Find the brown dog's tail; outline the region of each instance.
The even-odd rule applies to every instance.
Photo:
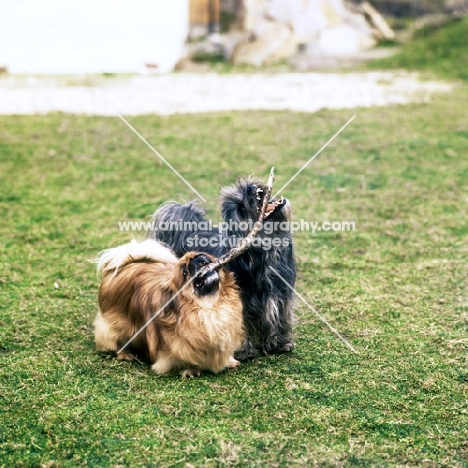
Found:
[[[107,249],[101,252],[96,260],[97,266],[97,272],[103,275],[113,270],[116,275],[118,270],[125,265],[137,261],[147,261],[156,263],[173,264],[178,260],[173,252],[165,245],[157,241],[151,239],[147,239],[141,242],[133,240],[129,243],[113,248]]]

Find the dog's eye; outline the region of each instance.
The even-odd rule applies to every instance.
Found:
[[[186,277],[188,273],[186,266],[184,266],[182,270],[182,273],[184,277]]]

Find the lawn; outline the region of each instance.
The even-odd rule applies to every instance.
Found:
[[[368,63],[369,68],[404,68],[412,71],[435,73],[446,79],[457,78],[468,82],[468,17],[461,19],[455,19],[447,25],[441,28],[427,27],[418,31],[414,40],[404,45],[398,53],[392,57]]]
[[[90,260],[102,249],[128,240],[132,234],[118,231],[118,221],[145,220],[159,204],[169,199],[188,200],[195,196],[166,166],[159,164],[145,145],[117,118],[82,117],[56,114],[43,117],[1,117],[1,271],[0,278],[1,368],[0,465],[8,466],[279,466],[390,465],[465,466],[468,454],[467,406],[468,374],[466,368],[468,301],[466,294],[467,264],[467,158],[466,86],[449,95],[437,97],[431,104],[355,110],[356,119],[284,192],[295,208],[295,218],[313,221],[355,221],[356,232],[295,232],[299,273],[298,291],[360,351],[355,356],[299,301],[297,305],[296,348],[291,355],[260,358],[233,371],[192,380],[154,376],[146,366],[116,361],[95,351],[92,328],[99,282]],[[232,183],[238,175],[254,173],[266,179],[270,165],[276,165],[278,189],[351,117],[350,111],[323,111],[314,115],[254,112],[169,117],[147,116],[130,118],[131,123],[207,198],[209,212],[216,218],[216,199],[220,185]]]
[[[97,310],[98,278],[91,260],[102,249],[127,241],[133,234],[119,231],[118,222],[146,220],[160,203],[171,199],[183,201],[196,197],[119,119],[58,114],[33,117],[0,117],[0,402],[0,466],[65,467],[169,466],[180,467],[251,466],[468,466],[467,276],[468,240],[467,84],[462,84],[449,95],[435,96],[431,103],[307,114],[284,112],[247,112],[165,117],[155,116],[128,117],[130,121],[206,199],[210,215],[217,218],[216,198],[221,185],[233,183],[238,176],[254,173],[265,180],[272,164],[276,169],[278,189],[355,113],[354,122],[283,191],[293,203],[295,221],[355,221],[355,232],[295,232],[299,291],[359,352],[353,355],[298,299],[295,350],[287,355],[260,358],[232,371],[191,380],[155,376],[145,365],[116,361],[94,349],[92,322]]]

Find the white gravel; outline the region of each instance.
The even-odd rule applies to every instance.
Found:
[[[36,77],[23,78],[11,76],[0,79],[0,114],[6,115],[19,114],[43,114],[56,111],[79,114],[100,115],[177,114],[237,110],[284,110],[314,112],[326,107],[330,109],[381,106],[426,101],[434,92],[451,92],[453,85],[449,83],[426,81],[418,81],[417,75],[403,72],[339,73],[225,74],[197,74],[181,73],[162,75],[104,78],[84,78]]]

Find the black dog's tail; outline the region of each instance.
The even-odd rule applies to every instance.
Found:
[[[182,257],[186,252],[193,251],[207,252],[216,256],[220,256],[219,239],[220,235],[218,231],[210,228],[210,224],[206,217],[205,211],[193,202],[182,204],[175,202],[167,202],[159,207],[154,214],[152,220],[152,228],[147,232],[147,237],[162,242],[168,246],[173,250],[177,257]]]

